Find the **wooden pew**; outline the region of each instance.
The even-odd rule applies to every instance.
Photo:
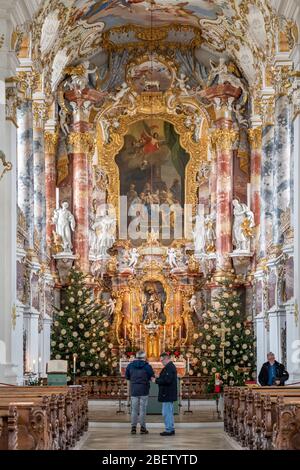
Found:
[[[67,387],[0,387],[0,408],[3,403],[2,411],[7,410],[13,399],[16,402],[32,402],[35,406],[40,404],[40,400],[48,400],[47,416],[48,420],[51,425],[52,445],[52,449],[68,449],[74,446],[76,442],[88,427],[88,398],[86,388],[81,386]]]
[[[278,450],[300,450],[300,398],[296,400],[290,397],[287,399],[284,397],[278,397],[277,402],[277,408],[276,421],[273,427],[272,444],[272,448]]]
[[[18,414],[16,406],[9,406],[8,410],[0,411],[0,450],[18,450],[18,423],[17,425],[18,418]]]
[[[39,403],[35,401],[22,402],[21,400],[15,402],[7,400],[7,403],[1,399],[0,404],[0,413],[4,419],[2,422],[3,426],[3,430],[0,437],[0,448],[3,449],[7,447],[13,450],[54,450],[51,425],[48,418],[48,408],[49,404],[46,399]],[[7,441],[6,436],[10,436]]]
[[[225,431],[239,441],[242,446],[252,449],[270,449],[273,445],[273,428],[278,418],[278,397],[282,397],[282,403],[288,404],[291,400],[300,400],[300,387],[260,387],[256,388],[240,387],[225,387],[224,392],[224,427]]]

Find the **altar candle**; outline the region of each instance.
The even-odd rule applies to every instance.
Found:
[[[251,183],[247,183],[247,204],[248,208],[251,208]]]
[[[33,370],[34,374],[36,371],[35,368],[36,370],[35,364],[36,366],[36,361],[37,360],[33,359]]]
[[[139,328],[139,335],[140,345],[142,345],[142,325],[140,325]]]
[[[76,357],[77,357],[75,353],[73,356],[73,372],[75,375],[76,371]]]
[[[173,346],[174,337],[174,334],[173,325],[171,327],[171,340]]]
[[[122,366],[121,359],[120,357],[119,364],[119,371],[121,375],[122,372]]]
[[[124,340],[126,343],[127,337],[127,328],[125,324],[124,331]]]
[[[59,209],[59,188],[56,188],[56,209]]]
[[[187,371],[189,375],[190,367],[190,359],[188,356],[187,361]]]
[[[179,340],[181,344],[182,333],[182,329],[180,325],[179,328]]]
[[[166,327],[164,324],[163,331],[163,349],[165,349],[166,337]]]
[[[38,373],[42,372],[41,371],[41,357],[39,357],[38,362]]]

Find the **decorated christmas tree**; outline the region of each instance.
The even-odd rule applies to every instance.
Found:
[[[243,385],[246,381],[251,380],[255,377],[255,341],[253,333],[252,320],[251,316],[246,317],[242,312],[242,304],[240,295],[236,289],[229,283],[221,286],[218,293],[213,299],[207,310],[204,314],[198,329],[194,336],[194,344],[190,348],[187,355],[190,356],[190,375],[195,376],[208,376],[211,378],[209,384],[209,392],[213,391],[215,380],[215,374],[219,373],[224,384],[235,385]]]
[[[114,354],[110,334],[110,323],[106,316],[104,307],[96,302],[94,298],[93,290],[87,286],[85,275],[73,268],[70,273],[69,281],[69,285],[61,290],[61,308],[56,310],[52,331],[51,340],[51,345],[52,359],[60,359],[68,361],[68,365],[69,377],[73,372],[74,364],[76,364],[76,375],[86,376],[115,375],[118,365],[118,359]]]

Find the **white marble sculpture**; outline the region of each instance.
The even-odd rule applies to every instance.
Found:
[[[167,257],[167,261],[171,268],[171,269],[175,269],[178,268],[177,256],[176,251],[174,248],[168,248]]]
[[[233,214],[234,218],[233,225],[233,244],[235,247],[234,253],[250,253],[250,249],[251,235],[252,230],[255,225],[254,220],[254,216],[253,212],[249,209],[247,205],[243,203],[240,203],[237,199],[233,199]]]
[[[190,87],[187,85],[188,77],[183,73],[181,73],[179,77],[175,77],[178,84],[178,86],[181,92],[181,94],[186,95],[190,94],[189,93],[189,91],[188,91]]]
[[[139,257],[139,253],[137,249],[138,248],[134,248],[130,250],[128,256],[129,254],[129,258],[128,267],[129,267],[133,269],[136,267]]]
[[[120,102],[130,89],[126,82],[123,82],[119,90],[116,94],[116,95],[112,97],[112,100],[116,103],[114,104],[119,104]]]
[[[65,109],[61,108],[59,112],[60,122],[60,127],[64,135],[67,136],[69,133],[69,127],[67,119],[67,112]]]
[[[107,258],[107,250],[112,246],[115,241],[116,219],[108,214],[104,214],[106,215],[99,216],[96,220],[92,227],[95,232],[94,244],[91,251],[95,254],[96,257],[101,258]]]
[[[204,252],[205,246],[205,232],[204,219],[204,215],[202,211],[201,212],[201,207],[198,207],[198,212],[195,218],[194,217],[195,222],[194,229],[192,232],[193,237],[194,241],[194,246],[195,254],[200,254]]]
[[[55,210],[52,221],[56,226],[56,234],[60,236],[62,240],[64,253],[72,253],[72,241],[71,232],[75,230],[75,219],[71,212],[68,209],[69,205],[67,202],[63,202],[60,208]]]
[[[198,304],[196,295],[194,294],[193,294],[188,302],[188,303],[192,312],[193,310],[196,314],[197,312],[197,304]]]
[[[110,297],[108,301],[105,304],[106,309],[107,313],[107,315],[110,319],[112,317],[115,311],[116,301],[117,300],[113,299]]]

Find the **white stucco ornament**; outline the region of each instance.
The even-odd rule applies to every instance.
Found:
[[[58,51],[53,61],[52,68],[52,76],[51,80],[52,90],[56,90],[55,89],[62,75],[62,73],[64,69],[68,62],[67,48],[65,48]]]
[[[41,50],[41,54],[44,55],[50,51],[56,40],[60,24],[60,21],[58,17],[60,11],[56,10],[48,14],[48,16],[45,19],[44,23],[42,27],[40,44]]]

